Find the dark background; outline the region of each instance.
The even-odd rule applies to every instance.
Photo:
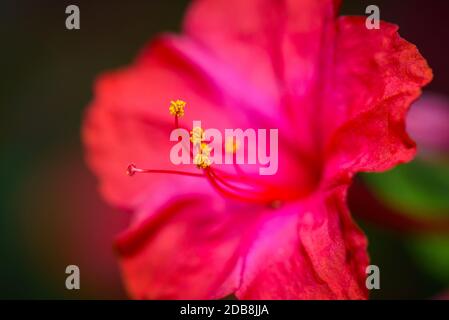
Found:
[[[126,298],[111,244],[115,235],[126,227],[129,216],[105,206],[96,191],[94,178],[85,167],[80,139],[80,128],[85,108],[92,96],[92,84],[98,73],[129,64],[149,39],[159,32],[178,31],[188,1],[48,1],[2,0],[0,6],[0,63],[1,67],[0,84],[1,125],[0,130],[1,163],[0,168],[0,298]],[[377,4],[381,10],[381,19],[399,24],[402,37],[417,45],[434,70],[435,78],[427,90],[449,95],[449,18],[449,2],[438,0],[420,1],[416,0],[360,1],[345,1],[342,14],[364,15],[366,5]],[[408,239],[381,228],[364,225],[370,239],[370,251],[374,263],[381,267],[381,290],[372,293],[373,298],[429,298],[449,287],[449,283],[422,268],[408,245]],[[69,291],[65,289],[65,266],[75,264],[81,268],[81,291]],[[67,30],[65,26],[65,7],[71,4],[79,5],[81,13],[81,30]]]

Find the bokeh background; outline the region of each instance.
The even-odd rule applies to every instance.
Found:
[[[189,1],[135,0],[123,1],[1,0],[0,5],[0,99],[1,113],[0,140],[1,154],[0,177],[0,298],[41,298],[112,299],[127,298],[112,247],[113,238],[128,224],[128,215],[108,207],[96,192],[95,179],[85,166],[80,138],[80,128],[85,108],[92,96],[92,84],[98,73],[129,64],[149,39],[159,32],[179,30],[183,14]],[[422,227],[415,219],[449,219],[449,117],[444,110],[449,111],[449,2],[438,0],[402,0],[368,1],[347,0],[341,13],[363,15],[367,4],[377,4],[381,10],[381,19],[399,24],[401,36],[416,44],[434,70],[435,79],[426,89],[427,98],[420,101],[422,109],[433,103],[439,106],[431,115],[416,114],[412,124],[420,147],[420,154],[414,162],[383,174],[363,174],[357,181],[375,196],[379,210],[393,211],[408,219],[390,221],[368,217],[359,200],[354,202],[353,211],[369,237],[372,262],[381,268],[381,290],[373,291],[371,296],[376,299],[405,298],[443,298],[449,295],[449,237],[442,227],[434,233],[432,227]],[[81,290],[68,291],[65,287],[65,267],[71,264],[79,265],[81,272]],[[65,29],[65,7],[71,4],[79,5],[81,13],[81,30]]]

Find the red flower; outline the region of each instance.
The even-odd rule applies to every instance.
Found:
[[[382,171],[412,159],[415,153],[415,145],[405,132],[404,118],[411,103],[419,96],[421,87],[431,80],[431,71],[415,47],[398,36],[396,25],[381,23],[380,30],[368,30],[362,17],[336,17],[338,1],[295,0],[196,0],[188,12],[182,36],[164,35],[152,43],[129,68],[104,75],[97,82],[94,100],[89,110],[83,132],[89,164],[100,180],[102,193],[113,204],[134,212],[134,223],[117,241],[121,263],[129,294],[136,298],[219,298],[231,294],[243,299],[362,299],[367,297],[365,269],[368,263],[365,237],[351,219],[346,203],[347,190],[355,173],[362,171]],[[201,120],[205,128],[279,128],[279,171],[273,176],[238,175],[213,164],[210,168],[198,169],[192,164],[190,172],[203,175],[204,179],[180,175],[144,174],[129,178],[123,173],[130,161],[164,170],[175,167],[169,160],[171,143],[168,138],[173,125],[167,109],[167,102],[178,97],[188,102],[183,121]],[[257,192],[246,191],[242,186],[257,187]],[[237,180],[239,187],[231,186]]]

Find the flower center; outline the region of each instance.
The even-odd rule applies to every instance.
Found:
[[[204,130],[200,127],[194,127],[190,132],[190,139],[189,143],[198,151],[195,155],[190,151],[190,158],[192,161],[201,172],[197,173],[174,170],[150,169],[142,169],[133,164],[129,165],[126,172],[130,177],[137,173],[168,174],[193,177],[206,179],[216,191],[224,196],[241,201],[264,204],[274,208],[278,207],[285,201],[296,199],[302,196],[297,190],[276,185],[266,180],[247,174],[239,165],[235,159],[239,144],[235,139],[226,140],[224,144],[225,151],[233,155],[234,159],[233,163],[234,173],[227,172],[216,167],[212,162],[210,158],[211,149],[205,139],[205,135]],[[181,100],[171,101],[169,108],[169,113],[175,117],[175,128],[179,130],[179,118],[184,117],[186,102]],[[187,150],[193,150],[189,146],[185,146]]]

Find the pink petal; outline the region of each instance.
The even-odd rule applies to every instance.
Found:
[[[428,155],[449,154],[449,100],[446,96],[433,93],[424,93],[421,99],[416,102],[411,109],[407,119],[407,126],[412,137],[416,140],[419,150],[422,155]]]
[[[261,104],[259,109],[272,117],[283,116],[290,124],[290,130],[299,148],[305,153],[315,152],[317,147],[315,134],[322,90],[324,60],[328,60],[330,53],[328,48],[332,43],[336,16],[340,1],[330,0],[317,1],[313,0],[289,0],[285,1],[269,0],[215,0],[197,0],[191,7],[186,19],[184,29],[187,35],[193,38],[209,49],[219,59],[225,63],[255,88],[259,94],[264,93],[270,97],[269,106],[265,103]]]
[[[335,24],[335,16],[339,1],[197,0],[191,9],[185,24],[186,37],[166,37],[153,45],[128,69],[104,76],[99,82],[84,134],[91,166],[99,175],[103,192],[112,203],[138,211],[134,226],[117,242],[130,293],[137,298],[216,298],[234,292],[239,298],[306,299],[359,299],[367,296],[364,280],[364,269],[368,263],[365,238],[352,221],[345,205],[346,189],[354,172],[365,170],[384,170],[413,158],[415,146],[405,131],[404,117],[408,107],[431,77],[431,71],[414,46],[399,37],[395,26],[383,22],[381,30],[366,30],[363,18],[342,18]],[[300,202],[287,204],[278,211],[240,205],[217,198],[208,185],[190,178],[149,176],[130,179],[121,173],[130,161],[163,169],[171,166],[168,160],[170,123],[167,110],[167,100],[181,98],[191,104],[184,121],[202,120],[207,128],[266,128],[278,126],[283,137],[280,171],[276,178],[285,186],[315,190],[314,195]]]
[[[114,204],[129,209],[136,208],[146,200],[158,184],[181,185],[192,178],[175,177],[164,175],[142,175],[129,178],[125,173],[127,167],[131,162],[143,167],[149,166],[155,169],[181,169],[170,162],[169,153],[173,144],[169,140],[170,133],[174,128],[174,118],[167,112],[170,100],[181,98],[188,101],[186,123],[191,127],[193,119],[201,119],[205,125],[220,124],[225,126],[237,121],[237,115],[231,120],[227,113],[218,114],[220,105],[214,101],[218,90],[208,79],[197,62],[173,49],[169,40],[161,40],[154,43],[149,50],[145,50],[139,59],[128,68],[103,75],[96,83],[95,98],[89,109],[83,132],[83,136],[87,150],[87,161],[100,178],[101,188],[106,198]],[[195,170],[193,165],[189,170]]]
[[[127,232],[122,235],[117,242],[117,248],[120,255],[121,264],[128,291],[133,298],[142,299],[208,299],[219,298],[229,295],[237,288],[239,280],[237,266],[240,255],[239,248],[242,236],[252,220],[256,220],[259,213],[253,209],[234,207],[229,202],[217,196],[205,194],[200,191],[197,196],[182,197],[176,196],[144,220],[136,221]]]
[[[202,195],[186,198],[175,198],[150,218],[136,223],[119,240],[117,244],[121,258],[122,268],[130,294],[136,298],[169,299],[202,299],[219,298],[235,293],[240,299],[359,299],[366,298],[367,294],[364,284],[364,271],[368,261],[365,238],[350,218],[344,203],[345,189],[341,188],[302,203],[291,204],[276,210],[270,210],[260,207],[241,205]]]
[[[174,127],[174,119],[168,112],[169,100],[180,98],[188,102],[185,116],[180,121],[190,130],[193,120],[201,120],[203,128],[215,128],[224,134],[224,129],[246,128],[263,129],[280,129],[279,172],[271,180],[297,186],[297,180],[301,181],[304,189],[309,189],[316,179],[309,166],[304,163],[291,147],[291,142],[282,122],[275,118],[267,119],[265,115],[256,111],[260,102],[251,91],[244,78],[239,78],[202,48],[185,38],[166,37],[160,39],[144,50],[137,61],[128,68],[105,74],[97,81],[94,100],[89,109],[83,131],[89,166],[99,175],[102,193],[111,203],[126,209],[135,209],[154,196],[154,190],[161,185],[177,185],[179,193],[189,192],[188,183],[189,178],[160,175],[144,175],[136,176],[131,179],[124,173],[129,163],[135,163],[141,167],[149,167],[153,169],[192,170],[199,171],[193,166],[175,166],[170,162],[169,153],[174,143],[169,141],[170,132]],[[268,99],[263,99],[266,107],[270,107]],[[261,92],[259,99],[265,97]]]
[[[432,73],[425,60],[419,53],[415,46],[399,37],[396,26],[382,22],[380,30],[369,30],[364,27],[365,21],[362,17],[345,17],[339,19],[335,52],[335,63],[332,75],[332,91],[328,96],[328,107],[323,117],[324,134],[330,138],[327,144],[327,174],[332,175],[344,172],[369,171],[379,171],[386,170],[400,163],[410,161],[415,153],[415,144],[406,133],[405,128],[406,113],[412,103],[421,93],[421,88],[431,80]]]
[[[269,215],[261,222],[244,262],[243,277],[242,285],[237,292],[238,297],[244,299],[366,299],[368,294],[365,285],[365,269],[368,263],[368,257],[366,253],[366,238],[351,219],[344,200],[346,192],[345,188],[340,188],[326,194],[324,193],[297,207],[286,208],[276,215]]]

